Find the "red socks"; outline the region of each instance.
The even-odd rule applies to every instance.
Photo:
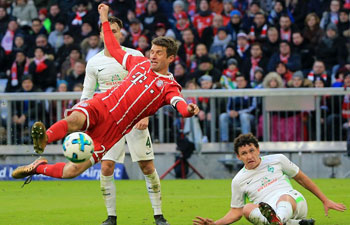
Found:
[[[66,164],[67,163],[62,162],[51,165],[49,164],[43,164],[39,165],[36,169],[36,173],[38,174],[42,174],[48,176],[56,178],[62,178],[63,173],[63,169]]]
[[[46,143],[50,143],[55,141],[60,140],[66,136],[68,129],[68,124],[66,120],[60,120],[51,126],[46,132],[46,133],[48,137],[48,142]]]

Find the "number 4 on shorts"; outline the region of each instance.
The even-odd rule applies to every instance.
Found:
[[[146,147],[151,148],[151,141],[149,136],[148,135],[146,143]]]

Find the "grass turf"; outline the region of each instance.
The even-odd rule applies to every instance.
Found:
[[[107,217],[98,181],[80,181],[68,180],[66,181],[35,181],[21,189],[22,182],[12,181],[0,181],[0,225],[99,225]],[[172,225],[190,225],[194,216],[201,216],[216,219],[220,218],[229,210],[231,190],[230,191],[231,180],[163,180],[162,185],[163,209],[164,215]],[[154,224],[153,213],[146,191],[145,182],[141,180],[133,181],[117,181],[117,203],[118,225],[147,225]],[[293,182],[294,187],[303,193],[308,202],[309,210],[309,217],[316,218],[316,225],[350,225],[350,209],[343,213],[330,211],[329,216],[325,218],[323,207],[320,201],[309,192]],[[328,197],[333,200],[344,203],[349,209],[350,205],[350,179],[317,179],[314,180]],[[237,224],[249,224],[243,217]]]

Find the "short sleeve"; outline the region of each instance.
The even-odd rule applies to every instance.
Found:
[[[279,158],[279,161],[281,165],[282,169],[283,172],[290,177],[292,177],[296,176],[299,171],[299,167],[288,159],[287,157],[282,154],[278,154]]]
[[[95,69],[91,64],[89,60],[86,67],[86,72],[83,85],[84,86],[81,98],[81,100],[86,99],[91,99],[93,95],[95,92],[97,81],[96,73]]]
[[[233,179],[231,185],[231,193],[232,191],[231,200],[231,208],[242,208],[244,205],[244,194],[241,190],[239,185],[235,179]]]

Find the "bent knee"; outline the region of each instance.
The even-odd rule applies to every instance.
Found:
[[[246,204],[243,208],[243,214],[245,218],[249,219],[250,213],[256,208],[258,208],[258,205],[250,203]]]
[[[84,115],[83,113],[76,111],[75,111],[66,118],[64,119],[67,121],[68,125],[68,131],[71,132],[77,131],[82,129],[85,123],[86,119],[85,113]]]
[[[155,169],[154,167],[153,160],[148,160],[144,161],[138,161],[138,163],[140,167],[141,171],[142,169],[143,174],[148,175],[153,173]]]
[[[110,176],[113,175],[115,166],[115,162],[110,160],[103,160],[101,163],[101,171],[102,175],[106,176]]]

